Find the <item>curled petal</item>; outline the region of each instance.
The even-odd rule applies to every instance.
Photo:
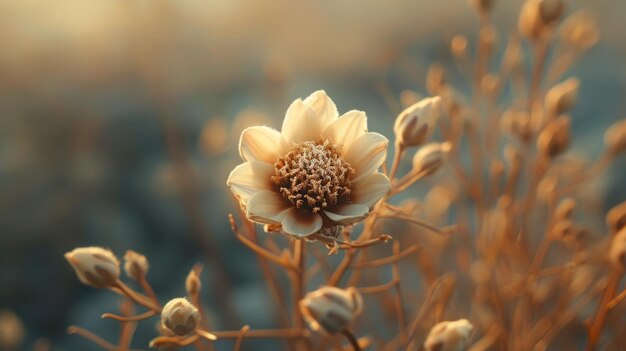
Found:
[[[246,209],[247,210],[246,217],[252,221],[265,224],[280,224],[283,214],[281,213],[290,207],[288,203],[276,192],[269,190],[261,190],[252,195],[248,201]]]
[[[324,90],[318,90],[310,95],[304,100],[304,104],[310,108],[316,115],[321,121],[321,125],[323,128],[327,126],[338,118],[338,112],[335,104],[325,92]]]
[[[256,126],[247,128],[242,132],[239,145],[239,151],[242,158],[246,161],[260,161],[272,164],[280,157],[286,148],[280,132],[265,126]]]
[[[361,136],[367,133],[367,122],[365,113],[361,111],[352,110],[339,117],[326,128],[323,133],[324,137],[328,138],[336,145],[340,145],[342,148],[342,153],[345,154],[352,143]]]
[[[227,184],[235,195],[243,204],[247,203],[248,199],[255,193],[262,190],[271,190],[271,179],[270,179],[274,172],[273,166],[267,163],[256,161],[250,161],[239,165],[230,173],[227,182]]]
[[[367,205],[359,204],[347,204],[349,205],[344,205],[337,208],[332,211],[324,211],[328,218],[335,222],[339,224],[345,225],[355,223],[361,220],[367,216],[369,212],[369,208]]]
[[[371,208],[391,189],[391,184],[388,177],[380,172],[376,172],[352,184],[352,193],[350,193],[350,198],[353,203],[363,204]]]
[[[379,168],[386,158],[386,153],[388,145],[388,139],[380,134],[371,132],[363,135],[354,141],[345,154],[345,159],[355,170],[352,181],[356,182],[365,177],[375,172]]]
[[[281,222],[282,226],[282,229],[286,234],[301,238],[311,235],[319,231],[322,225],[322,220],[321,216],[315,213],[307,212],[299,210],[293,207],[282,213],[283,217]]]
[[[313,110],[303,103],[301,99],[297,99],[288,108],[282,127],[282,135],[284,140],[289,143],[300,143],[305,141],[316,140],[320,139],[322,132],[322,121]]]

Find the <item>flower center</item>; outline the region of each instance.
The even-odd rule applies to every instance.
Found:
[[[327,139],[316,141],[307,141],[294,146],[285,156],[278,159],[274,165],[274,174],[271,179],[279,188],[281,194],[298,208],[307,209],[315,213],[324,208],[336,205],[340,203],[349,203],[350,187],[351,183],[349,178],[355,171],[346,161],[341,158],[339,148],[335,146]]]

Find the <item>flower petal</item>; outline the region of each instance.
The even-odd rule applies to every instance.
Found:
[[[253,194],[247,202],[246,211],[246,217],[252,221],[265,224],[280,224],[282,219],[282,212],[289,208],[289,203],[286,202],[282,196],[274,191],[268,190],[262,190]]]
[[[303,103],[301,99],[297,99],[289,106],[283,123],[281,132],[284,140],[288,142],[300,143],[306,141],[317,140],[321,138],[322,130],[322,121],[308,106]]]
[[[304,100],[304,104],[308,106],[317,116],[321,120],[323,129],[338,118],[338,112],[335,104],[325,92],[324,90],[318,90],[310,95]]]
[[[329,138],[333,143],[333,144],[342,146],[342,154],[345,154],[352,143],[358,138],[366,133],[367,133],[367,122],[365,113],[361,111],[353,110],[346,113],[327,126],[323,133],[324,137]]]
[[[257,192],[263,190],[271,190],[271,179],[270,179],[274,172],[273,166],[267,163],[256,161],[250,161],[239,165],[231,172],[226,183],[238,199],[241,202],[245,204],[252,195]]]
[[[390,189],[390,180],[384,174],[376,172],[352,184],[352,191],[350,194],[350,198],[353,203],[366,205],[370,208],[372,208],[376,202],[382,198]]]
[[[322,220],[321,216],[315,213],[302,211],[293,207],[283,212],[283,217],[281,222],[283,233],[301,238],[308,236],[317,232],[321,229],[322,224]]]
[[[363,135],[354,141],[350,146],[345,154],[344,158],[356,171],[353,176],[352,181],[355,182],[375,172],[385,160],[388,143],[388,139],[380,134],[371,132]]]
[[[360,221],[368,215],[370,209],[368,206],[361,204],[349,204],[338,207],[331,212],[329,211],[324,211],[328,218],[335,222],[339,224],[345,225],[354,223]]]
[[[286,148],[280,132],[265,126],[256,126],[247,128],[242,132],[239,145],[239,151],[242,158],[246,161],[260,161],[272,164],[282,155]]]

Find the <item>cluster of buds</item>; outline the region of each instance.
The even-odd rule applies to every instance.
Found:
[[[456,321],[446,321],[436,324],[430,331],[424,344],[425,351],[463,351],[467,349],[469,342],[470,336],[473,330],[473,326],[467,319],[461,319]]]
[[[394,132],[398,143],[400,147],[407,147],[418,146],[424,143],[432,134],[440,114],[441,97],[436,97],[426,98],[410,106],[400,113],[397,118],[394,125]]]
[[[120,265],[116,256],[109,250],[98,247],[85,247],[81,248],[77,248],[72,251],[65,254],[65,257],[75,271],[80,281],[85,284],[98,288],[115,287],[117,283],[120,273]]]
[[[361,311],[363,302],[361,296],[355,288],[351,287],[346,289],[342,289],[334,287],[326,286],[307,294],[300,302],[300,309],[303,315],[313,330],[322,330],[330,334],[334,334],[345,331],[354,319]]]

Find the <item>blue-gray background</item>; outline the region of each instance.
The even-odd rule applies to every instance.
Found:
[[[117,323],[98,319],[101,312],[115,310],[118,300],[113,294],[81,286],[61,255],[77,246],[105,245],[121,256],[127,248],[145,253],[151,261],[150,279],[162,300],[184,294],[184,278],[194,262],[220,262],[226,282],[209,267],[203,276],[205,302],[217,327],[237,329],[241,321],[256,327],[271,327],[272,305],[254,257],[235,240],[227,225],[227,214],[235,209],[224,183],[229,172],[240,160],[235,149],[241,129],[252,124],[267,124],[278,128],[291,100],[324,88],[342,112],[358,108],[368,113],[370,129],[390,136],[394,114],[381,95],[381,81],[397,96],[406,88],[425,94],[423,79],[429,63],[449,60],[448,40],[459,31],[475,38],[476,20],[466,0],[320,1],[120,1],[57,2],[28,0],[0,2],[0,160],[0,309],[13,309],[24,321],[28,336],[25,349],[38,337],[49,338],[56,349],[74,350],[94,348],[87,340],[65,334],[66,325],[79,324],[113,341],[117,334]],[[626,40],[623,30],[626,2],[601,0],[597,1],[568,1],[568,9],[585,7],[596,15],[603,39],[567,75],[578,75],[582,82],[580,101],[573,113],[576,152],[591,158],[601,151],[603,130],[624,115],[626,84]],[[621,159],[598,188],[603,209],[624,200],[626,183],[620,181],[625,164]],[[520,1],[497,1],[495,21],[500,34],[500,48],[515,24]],[[228,284],[235,316],[220,316],[228,308],[218,298]],[[139,328],[136,347],[153,336],[152,325]],[[196,207],[185,207],[183,192]]]

